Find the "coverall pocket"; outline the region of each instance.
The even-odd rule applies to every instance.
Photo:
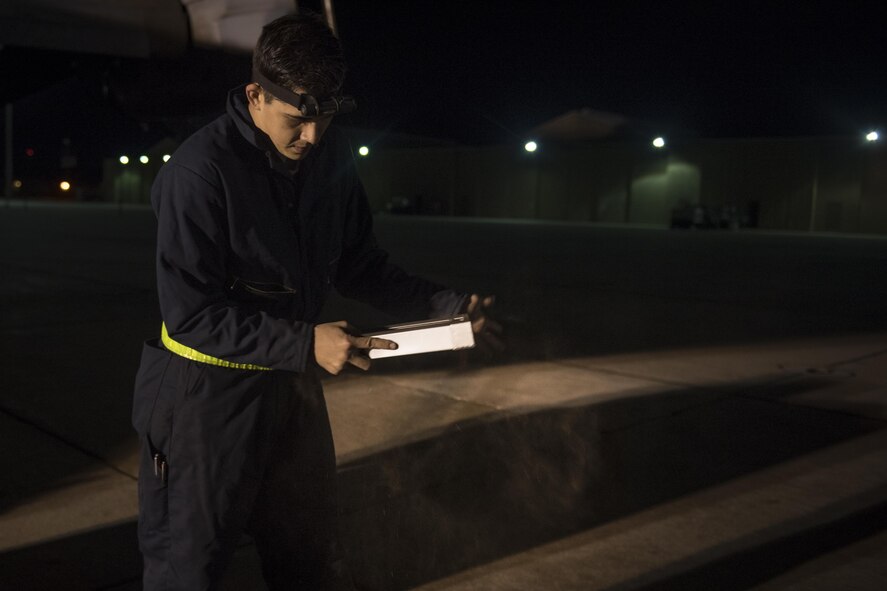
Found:
[[[291,297],[299,293],[295,288],[282,284],[270,282],[259,282],[235,277],[230,285],[230,289],[235,295],[274,299],[284,297]]]
[[[173,431],[174,411],[192,387],[191,383],[199,373],[198,364],[180,357],[165,349],[157,340],[146,342],[143,350],[142,363],[137,376],[133,408],[133,423],[136,430],[148,445],[152,455],[159,454],[165,459],[169,456]]]
[[[144,343],[139,369],[135,379],[132,414],[132,424],[138,434],[143,437],[146,435],[157,398],[173,354],[160,345],[159,339],[152,339]]]

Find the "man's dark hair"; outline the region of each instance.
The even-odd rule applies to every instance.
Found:
[[[317,13],[306,12],[299,14],[285,15],[264,26],[254,51],[252,60],[253,68],[274,83],[293,91],[299,88],[309,94],[319,97],[325,97],[338,94],[344,81],[346,67],[341,45],[324,20]]]

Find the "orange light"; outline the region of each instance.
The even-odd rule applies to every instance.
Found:
[[[67,181],[63,181],[61,182],[60,182],[59,186],[62,191],[66,191],[70,190],[71,186],[71,184]]]

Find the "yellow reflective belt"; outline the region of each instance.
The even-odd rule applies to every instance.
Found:
[[[162,323],[161,334],[161,340],[164,346],[170,351],[188,359],[195,361],[228,368],[261,371],[269,371],[271,368],[250,364],[246,364],[231,362],[216,358],[199,352],[176,341],[169,336],[165,323]]]

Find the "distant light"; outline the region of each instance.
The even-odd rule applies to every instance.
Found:
[[[657,137],[652,141],[652,145],[657,148],[663,148],[665,145],[665,141],[663,137]]]
[[[17,179],[15,180],[14,180],[12,184],[15,189],[20,189],[22,186],[22,181]]]
[[[364,157],[368,156],[370,151],[368,147],[366,146],[361,146],[358,150],[359,155]]]
[[[526,151],[531,153],[536,151],[538,148],[538,144],[533,141],[529,141],[525,144],[524,148]]]
[[[128,156],[124,155],[123,155],[119,157],[119,162],[124,165],[128,164],[130,160],[129,160]]]
[[[145,155],[141,155],[139,158],[139,161],[143,164],[148,164],[149,162],[149,157]]]
[[[874,142],[879,141],[880,137],[878,132],[873,130],[866,135],[866,140],[870,142]]]
[[[169,154],[164,154],[162,158],[163,162],[165,163],[169,161],[171,157]]]
[[[33,148],[29,147],[25,149],[25,152],[26,156],[31,157],[32,157],[35,155],[35,151]]]
[[[59,186],[62,191],[66,191],[70,190],[71,186],[71,184],[67,181],[63,181],[61,182],[60,182]]]

